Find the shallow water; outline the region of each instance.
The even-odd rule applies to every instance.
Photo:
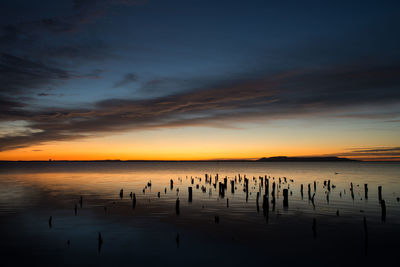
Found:
[[[77,265],[94,265],[98,266],[159,265],[182,266],[221,265],[240,266],[244,264],[317,265],[357,264],[372,265],[396,260],[400,239],[400,203],[397,199],[400,195],[400,163],[329,162],[325,163],[187,162],[140,163],[136,162],[52,162],[30,163],[15,162],[11,163],[0,163],[0,231],[1,237],[0,252],[6,266],[33,264],[54,266]],[[218,186],[205,182],[205,174],[211,174],[213,183],[218,172],[220,183],[227,175],[228,183],[224,198],[218,195]],[[259,176],[269,177],[268,208],[263,209],[263,197],[266,188],[260,184]],[[387,214],[383,222],[377,187],[382,186],[382,197],[385,201]],[[247,200],[243,185],[243,179],[239,181],[238,174],[249,178],[249,190]],[[284,209],[282,191],[289,187],[289,207]],[[316,184],[314,207],[308,197],[307,185],[311,183],[311,194],[314,194],[314,180]],[[274,207],[271,194],[273,181],[277,184],[277,188]],[[188,201],[188,186],[193,186],[193,202]],[[180,200],[180,214],[176,215],[175,204],[178,196]],[[367,223],[368,238],[367,243],[363,222],[365,216]],[[235,180],[236,175],[235,192],[231,192],[230,180]],[[137,199],[135,208],[129,192],[135,193]],[[323,182],[328,180],[332,181],[330,192]],[[260,191],[259,210],[256,205],[256,193]],[[316,237],[312,229],[313,219],[316,219]],[[368,184],[368,199],[365,198],[364,184]],[[102,234],[103,242],[99,247],[98,232]],[[304,197],[300,193],[300,185],[304,184]],[[349,183],[353,184],[353,200]],[[171,191],[170,178],[175,182]],[[215,224],[215,216],[219,216],[219,223]],[[201,186],[206,186],[206,192],[202,192]],[[124,189],[122,200],[119,190]],[[79,202],[81,195],[83,199],[81,208]],[[51,228],[48,221],[51,215],[52,219]],[[73,210],[77,204],[77,215]],[[152,185],[145,188],[150,180]],[[179,233],[179,243],[175,240]]]

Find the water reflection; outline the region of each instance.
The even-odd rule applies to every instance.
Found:
[[[400,236],[400,206],[398,200],[400,189],[400,165],[396,163],[157,163],[52,163],[8,163],[0,166],[0,198],[1,234],[5,237],[0,249],[8,254],[5,262],[12,263],[15,255],[31,250],[35,252],[33,257],[17,259],[23,263],[35,262],[41,265],[50,265],[50,259],[72,265],[128,265],[134,253],[136,264],[186,265],[186,261],[195,258],[191,265],[226,265],[258,264],[264,260],[254,255],[266,253],[271,256],[267,263],[278,263],[281,250],[287,250],[296,257],[284,261],[291,264],[298,264],[298,257],[313,257],[311,265],[326,264],[326,251],[336,256],[329,264],[333,265],[357,255],[364,257],[368,253],[369,260],[364,262],[369,265],[373,260],[389,260]],[[364,261],[361,257],[354,262]]]

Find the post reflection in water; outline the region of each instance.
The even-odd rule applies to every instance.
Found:
[[[400,236],[400,165],[396,163],[364,163],[360,162],[328,163],[184,162],[179,163],[169,162],[91,162],[15,163],[2,163],[0,170],[0,209],[2,241],[0,247],[6,265],[26,264],[53,265],[161,265],[208,265],[279,264],[336,265],[344,262],[366,265],[389,262],[395,258]],[[303,196],[303,190],[308,190],[308,198]]]

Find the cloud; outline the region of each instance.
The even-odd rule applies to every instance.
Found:
[[[119,87],[125,86],[132,83],[137,81],[137,75],[133,73],[126,73],[121,80],[117,82],[113,85],[114,88]]]
[[[349,151],[338,154],[338,156],[340,156],[358,159],[364,160],[381,161],[385,161],[400,160],[400,147],[373,147],[369,148],[349,149],[347,149],[351,151]]]
[[[32,20],[23,21],[13,24],[0,25],[0,47],[1,51],[0,58],[0,95],[12,96],[29,93],[35,90],[41,90],[51,88],[65,82],[70,79],[81,78],[100,78],[101,70],[95,70],[91,73],[79,73],[78,69],[86,63],[112,58],[111,47],[99,40],[84,41],[86,38],[76,38],[70,35],[85,29],[83,25],[93,23],[104,15],[111,5],[132,5],[134,1],[91,0],[74,1],[71,5],[71,10],[67,9],[65,15],[54,15]]]
[[[35,90],[53,86],[70,79],[85,78],[97,79],[103,71],[98,69],[93,70],[91,73],[84,74],[80,74],[64,69],[50,66],[40,61],[36,61],[3,53],[4,54],[0,54],[0,93],[13,94],[11,95],[27,94],[27,91]]]
[[[1,85],[0,92],[4,93],[6,92],[16,94],[26,93],[26,90],[39,89],[49,85],[53,85],[58,81],[70,79],[71,75],[68,71],[61,69],[49,66],[39,61],[34,61],[4,53],[0,55],[0,83]]]
[[[126,131],[169,127],[234,125],[237,121],[261,120],[266,121],[270,120],[315,117],[351,117],[351,114],[357,114],[366,107],[375,107],[375,114],[386,113],[389,105],[393,106],[393,116],[399,116],[400,91],[398,90],[400,83],[400,66],[377,66],[345,68],[341,66],[330,69],[319,69],[297,70],[261,76],[257,78],[228,81],[217,85],[194,89],[150,99],[107,99],[82,108],[46,108],[39,110],[19,110],[13,113],[11,117],[29,122],[29,127],[35,130],[28,136],[8,136],[0,139],[0,151],[39,144],[50,141],[69,140]],[[372,151],[351,152],[354,153],[376,153]],[[15,102],[8,109],[16,110]],[[6,116],[2,120],[11,119]]]

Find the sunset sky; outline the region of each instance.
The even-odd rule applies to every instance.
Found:
[[[400,1],[248,1],[184,0],[180,1],[154,0],[103,0],[59,1],[5,0],[0,2],[0,160],[97,160],[102,159],[143,160],[246,159],[275,156],[337,156],[374,160],[400,160]]]

